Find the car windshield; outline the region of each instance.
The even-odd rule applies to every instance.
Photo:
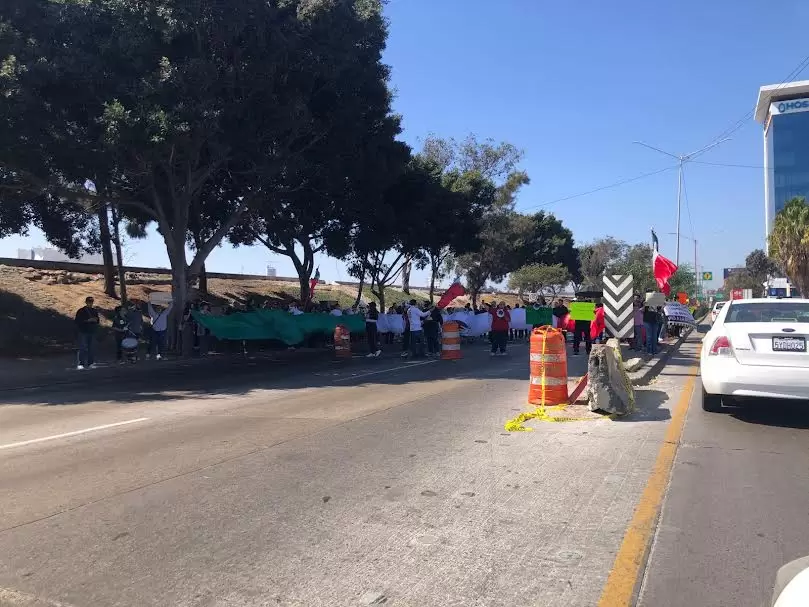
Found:
[[[750,303],[734,304],[730,307],[724,323],[755,322],[802,322],[809,323],[809,302],[793,302],[786,300],[784,301],[768,301],[760,303]]]
[[[717,302],[715,305],[715,309],[721,309],[725,304],[725,302]]]

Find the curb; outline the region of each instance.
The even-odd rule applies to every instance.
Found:
[[[680,347],[695,330],[707,317],[707,315],[701,318],[696,320],[697,327],[689,329],[682,334],[678,340],[669,346],[665,351],[661,352],[657,359],[650,365],[646,365],[640,370],[634,373],[630,374],[630,380],[633,386],[639,387],[648,385],[651,381],[657,377],[672,356],[678,351]]]

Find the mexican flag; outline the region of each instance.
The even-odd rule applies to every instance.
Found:
[[[673,262],[659,253],[659,242],[655,232],[652,229],[652,240],[653,246],[652,265],[654,277],[657,283],[659,290],[667,296],[669,296],[671,292],[669,281],[679,267]]]

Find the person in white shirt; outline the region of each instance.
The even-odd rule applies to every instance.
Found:
[[[289,310],[290,314],[297,316],[298,315],[302,315],[303,313],[298,307],[296,303],[292,303],[291,305],[290,303]]]
[[[430,315],[430,310],[423,311],[419,308],[415,299],[410,301],[407,312],[410,328],[410,355],[414,358],[423,354],[424,345],[422,320]]]

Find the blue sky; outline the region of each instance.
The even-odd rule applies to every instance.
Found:
[[[404,139],[416,149],[427,134],[460,138],[471,132],[482,138],[509,141],[525,151],[524,166],[533,182],[521,193],[517,207],[522,210],[544,209],[555,213],[572,231],[579,244],[608,234],[632,243],[648,241],[651,225],[657,230],[664,255],[674,258],[676,211],[677,172],[671,170],[615,188],[558,202],[554,201],[674,165],[676,161],[631,143],[638,140],[675,153],[687,153],[705,146],[754,108],[759,85],[781,82],[809,53],[805,35],[809,4],[803,0],[783,0],[770,12],[751,0],[685,0],[670,2],[581,0],[575,3],[527,0],[390,0],[386,10],[391,26],[385,61],[391,66],[396,111],[404,116]],[[684,174],[688,204],[683,206],[682,233],[699,241],[699,265],[721,277],[721,268],[740,264],[749,251],[764,245],[763,169],[690,164]],[[280,275],[295,276],[290,262],[261,248],[232,248],[227,244],[214,252],[207,267],[216,271],[263,273],[267,263],[274,263]],[[762,166],[762,129],[750,116],[728,141],[699,159],[706,162]],[[152,241],[132,244],[128,262],[139,265],[168,266],[162,243]],[[0,256],[16,256],[16,249],[42,244],[41,235],[0,240]],[[325,258],[319,260],[323,279],[349,279],[341,262]],[[681,259],[693,263],[693,243],[683,238]],[[421,274],[413,282],[424,285],[427,279]],[[809,79],[808,69],[797,79]]]

